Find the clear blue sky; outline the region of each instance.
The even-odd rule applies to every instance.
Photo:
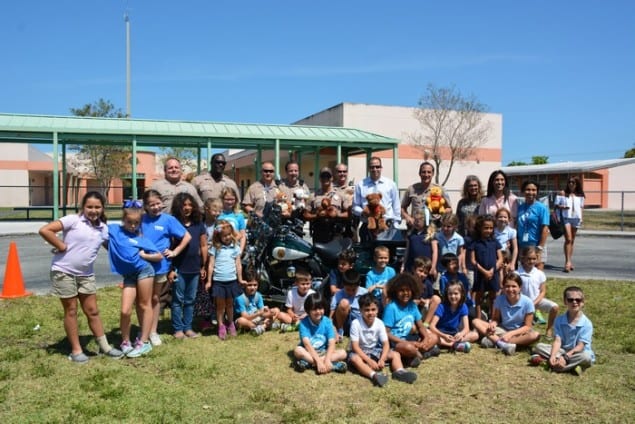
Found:
[[[129,9],[132,38],[132,116],[136,118],[271,123],[286,124],[342,102],[415,106],[428,83],[443,86],[453,84],[466,94],[474,93],[490,110],[503,115],[503,165],[513,160],[529,162],[534,155],[548,155],[551,162],[617,158],[635,145],[635,1],[609,1],[372,1],[348,0],[302,1],[298,0],[206,1],[67,1],[19,1],[3,2],[0,17],[0,38],[3,44],[0,68],[0,113],[68,115],[70,107],[79,107],[103,97],[125,110],[125,37],[124,10]]]

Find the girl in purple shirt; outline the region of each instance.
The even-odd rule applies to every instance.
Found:
[[[69,215],[43,226],[38,233],[52,246],[54,255],[51,268],[51,278],[54,295],[60,298],[64,311],[64,326],[67,338],[71,346],[70,360],[79,363],[88,362],[88,357],[84,353],[80,343],[77,316],[77,304],[78,300],[101,352],[115,359],[121,358],[123,353],[109,344],[104,331],[97,304],[95,278],[93,266],[100,248],[108,239],[108,231],[104,209],[105,200],[101,192],[91,191],[84,195],[81,204],[81,212],[76,215]],[[63,239],[57,237],[57,232],[63,232]]]

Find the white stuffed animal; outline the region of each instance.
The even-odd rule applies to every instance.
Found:
[[[306,200],[309,198],[309,194],[307,193],[302,189],[296,189],[293,194],[294,200],[293,205],[293,209],[296,210],[301,210],[306,208]]]

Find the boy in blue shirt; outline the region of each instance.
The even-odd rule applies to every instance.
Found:
[[[360,286],[360,274],[354,270],[350,269],[342,273],[343,289],[338,291],[331,299],[330,316],[334,321],[337,332],[337,337],[336,341],[340,342],[345,334],[349,334],[350,326],[353,320],[360,318],[359,297],[367,293],[366,289]]]
[[[368,292],[373,294],[373,296],[379,300],[380,308],[380,315],[383,310],[384,300],[386,298],[385,287],[388,281],[393,278],[396,274],[395,270],[388,265],[390,257],[389,250],[386,246],[377,246],[374,250],[374,267],[366,274],[366,288]]]
[[[307,295],[304,306],[307,316],[301,320],[299,326],[300,342],[293,352],[296,359],[294,365],[298,373],[310,368],[315,368],[318,374],[325,374],[332,371],[344,373],[347,369],[345,361],[347,355],[344,349],[335,349],[335,335],[332,321],[324,315],[326,303],[323,297],[318,292]]]
[[[595,356],[591,346],[593,331],[593,324],[582,311],[584,304],[584,294],[581,288],[574,286],[565,288],[563,296],[567,309],[566,313],[557,317],[554,324],[555,338],[553,345],[538,343],[533,350],[533,354],[530,359],[530,364],[535,366],[543,364],[547,365],[550,370],[557,372],[565,372],[570,371],[574,374],[580,376],[583,370],[591,366],[595,361]]]
[[[258,285],[255,272],[249,270],[245,270],[243,279],[246,283],[243,294],[235,298],[234,302],[235,314],[238,318],[236,320],[236,328],[243,329],[249,331],[256,336],[262,335],[266,330],[271,328],[280,312],[278,308],[270,308],[264,304],[262,295],[257,291]],[[280,327],[279,321],[276,326]]]

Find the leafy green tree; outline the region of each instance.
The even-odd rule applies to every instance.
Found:
[[[112,179],[121,177],[125,173],[130,172],[130,163],[132,148],[130,145],[112,145],[107,141],[101,141],[96,139],[87,144],[70,146],[71,149],[77,151],[80,158],[87,166],[89,170],[95,177],[98,182],[102,192],[107,198],[111,185]],[[70,108],[72,114],[77,116],[98,117],[125,118],[125,114],[120,108],[116,108],[110,101],[101,98],[93,103],[86,104],[79,108]]]
[[[635,147],[626,151],[624,155],[624,158],[634,158],[635,156]]]
[[[414,114],[421,126],[421,131],[411,136],[412,143],[423,150],[425,159],[432,159],[436,164],[435,182],[439,185],[440,177],[440,165],[445,161],[449,161],[448,169],[441,184],[445,184],[450,176],[455,162],[459,162],[473,157],[476,149],[486,143],[491,131],[491,124],[485,119],[486,105],[482,103],[473,95],[465,96],[453,86],[438,88],[430,83],[427,88],[425,93],[420,99]],[[442,159],[449,155],[449,159]]]
[[[547,156],[532,156],[532,164],[535,165],[547,164],[548,162],[549,157]]]
[[[522,161],[513,161],[509,163],[508,162],[507,166],[522,166],[527,165],[527,163]]]

